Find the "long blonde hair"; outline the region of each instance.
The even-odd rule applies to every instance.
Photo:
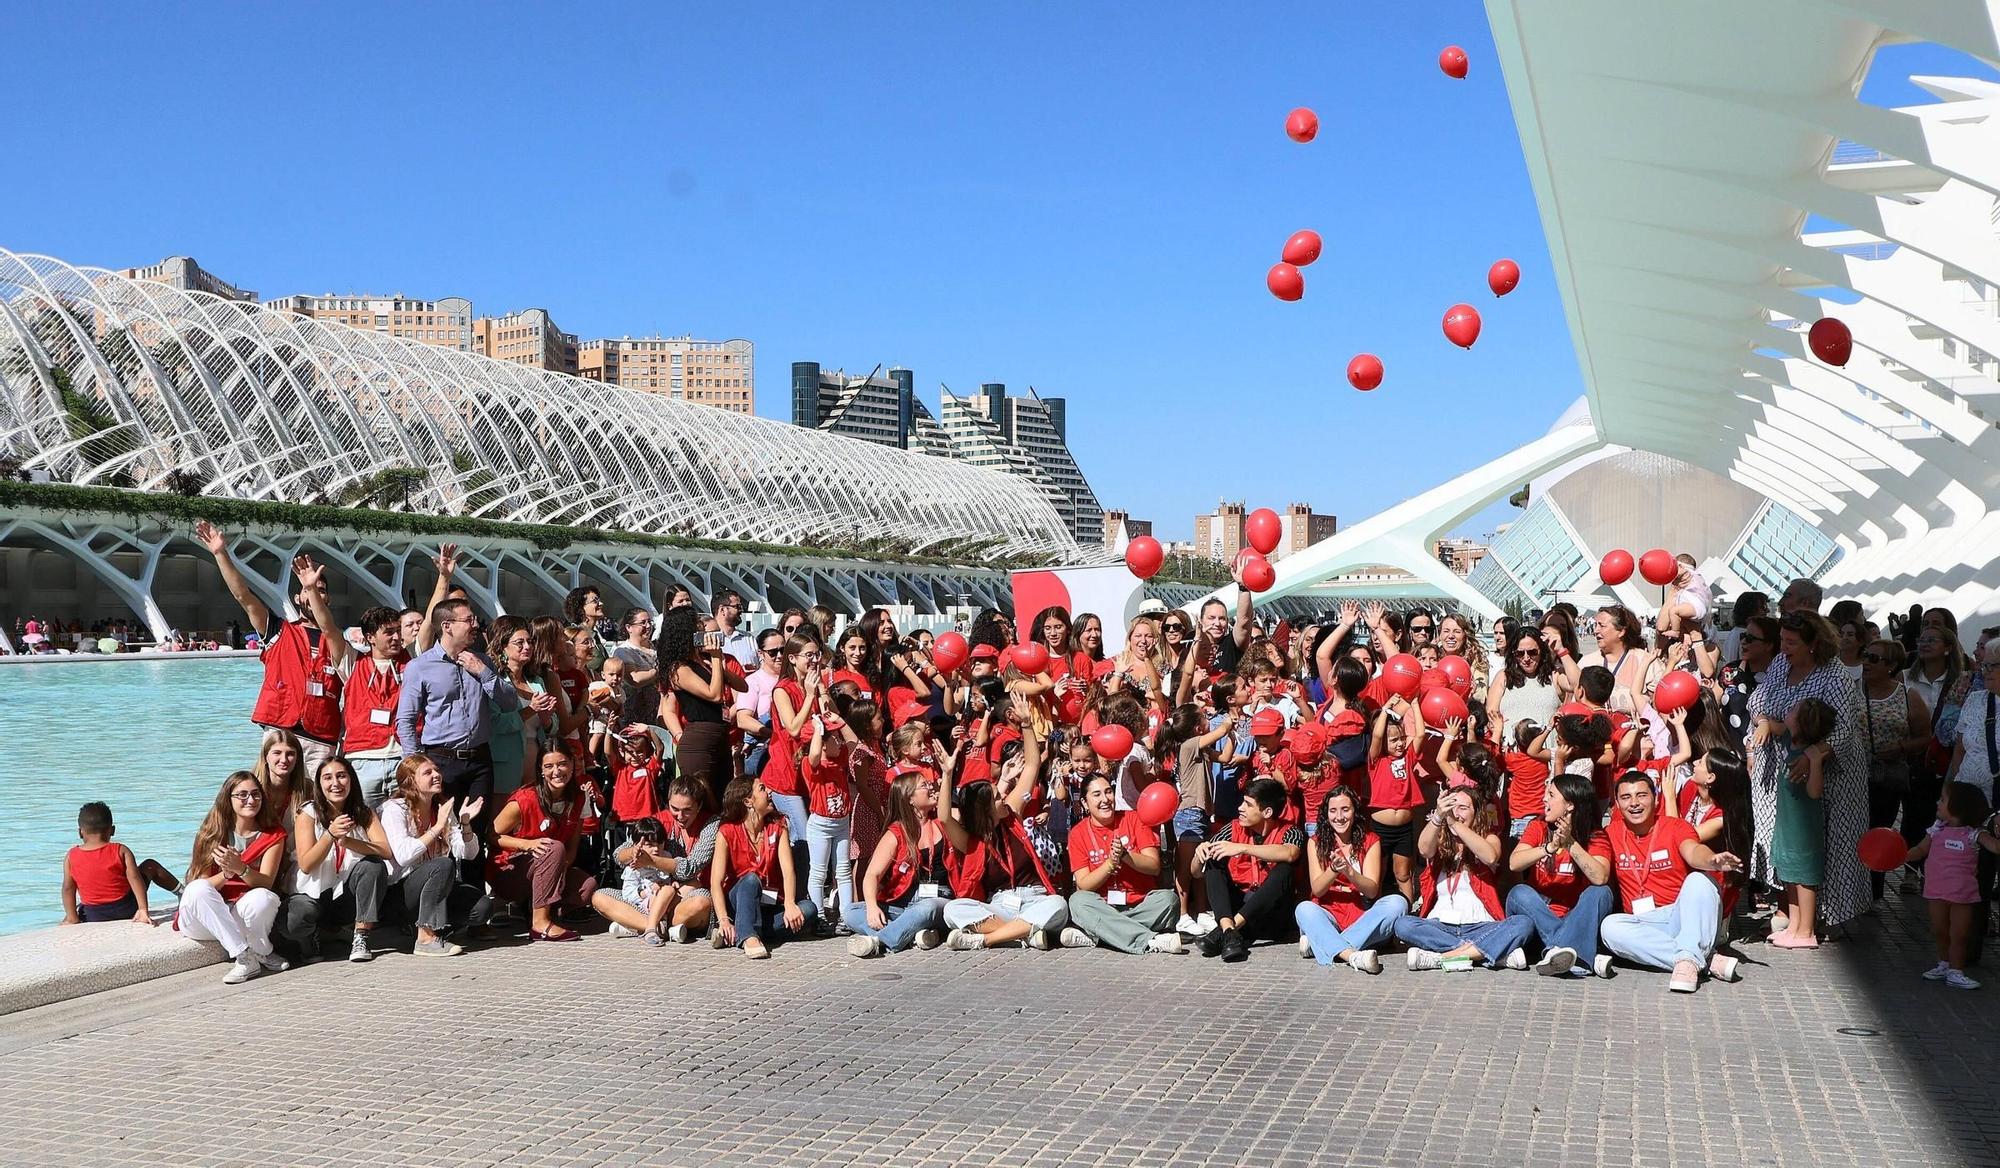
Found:
[[[234,790],[246,782],[254,784],[263,798],[257,813],[257,827],[260,832],[281,830],[284,811],[278,802],[273,800],[261,779],[255,772],[238,770],[225,779],[195,836],[190,863],[184,878],[184,884],[205,878],[217,870],[211,853],[230,839],[235,825]]]
[[[312,777],[308,775],[302,747],[298,738],[289,729],[267,729],[262,738],[252,773],[264,790],[266,804],[286,809],[312,798]],[[270,748],[276,743],[284,743],[293,751],[296,760],[291,781],[286,789],[274,792],[266,759]]]

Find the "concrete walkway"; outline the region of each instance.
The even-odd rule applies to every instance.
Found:
[[[1199,958],[1072,952],[911,953],[862,963],[831,942],[793,945],[762,964],[702,947],[651,950],[632,940],[524,946],[437,962],[390,954],[369,965],[324,964],[230,988],[215,967],[0,1019],[1,1162],[46,1165],[426,1164],[1375,1165],[1956,1165],[2000,1163],[2000,1121],[1990,1087],[2000,1072],[2000,970],[1986,989],[1961,993],[1918,979],[1930,958],[1919,902],[1896,897],[1851,940],[1807,955],[1751,944],[1745,982],[1671,997],[1664,976],[1628,971],[1613,980],[1553,984],[1525,973],[1410,974],[1397,963],[1375,979],[1299,961],[1291,948],[1262,947],[1236,968]]]

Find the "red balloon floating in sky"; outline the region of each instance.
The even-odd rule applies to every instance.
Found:
[[[1443,317],[1442,326],[1444,333],[1451,342],[1463,348],[1470,349],[1480,334],[1482,321],[1477,310],[1468,304],[1459,303],[1451,306]]]
[[[1490,289],[1496,297],[1507,295],[1519,284],[1521,274],[1518,264],[1510,259],[1503,258],[1490,266],[1487,278]]]
[[[1319,126],[1319,121],[1314,111],[1306,107],[1294,108],[1288,115],[1285,125],[1287,135],[1296,142],[1304,143],[1312,141],[1316,136]]]
[[[1372,354],[1363,353],[1356,356],[1351,360],[1347,368],[1347,378],[1352,386],[1358,390],[1369,391],[1378,387],[1383,380],[1384,368],[1382,361]]]
[[[1149,535],[1143,535],[1130,540],[1125,555],[1125,562],[1134,575],[1143,580],[1149,579],[1158,572],[1163,564],[1164,556],[1163,550],[1157,539]]]
[[[1447,75],[1456,79],[1462,79],[1467,76],[1469,68],[1469,59],[1464,49],[1456,45],[1449,45],[1439,55],[1439,67]]]
[[[1297,267],[1290,263],[1282,262],[1273,266],[1267,274],[1267,287],[1274,296],[1284,301],[1296,301],[1302,298],[1304,291],[1304,280]]]
[[[1268,508],[1260,508],[1247,515],[1245,522],[1245,539],[1258,554],[1267,556],[1276,550],[1282,538],[1282,521],[1274,511]]]
[[[1810,348],[1823,362],[1838,367],[1846,365],[1852,354],[1852,335],[1848,327],[1838,318],[1826,317],[1818,320],[1811,326],[1808,336]]]
[[[1282,250],[1281,257],[1284,262],[1298,266],[1309,265],[1322,255],[1322,237],[1316,232],[1308,229],[1296,232],[1288,238]]]

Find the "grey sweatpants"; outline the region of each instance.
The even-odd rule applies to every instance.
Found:
[[[1100,893],[1080,890],[1071,894],[1068,904],[1072,923],[1101,945],[1127,953],[1144,953],[1152,937],[1171,928],[1179,912],[1179,895],[1172,889],[1156,889],[1146,895],[1139,904],[1114,908]]]

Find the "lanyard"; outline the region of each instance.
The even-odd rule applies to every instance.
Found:
[[[1996,695],[1990,689],[1986,695],[1985,733],[1989,775],[2000,775],[2000,741],[1996,741]]]

